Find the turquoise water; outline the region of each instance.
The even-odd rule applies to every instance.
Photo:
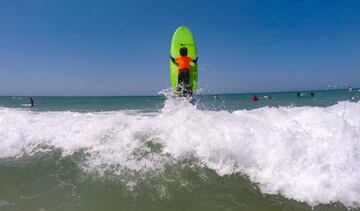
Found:
[[[321,106],[321,107],[333,105],[340,101],[359,101],[360,97],[360,92],[355,89],[351,93],[347,90],[313,91],[314,97],[310,96],[310,91],[304,92],[304,97],[296,97],[296,92],[264,93],[257,94],[259,100],[255,103],[250,99],[255,94],[232,94],[204,95],[196,96],[198,103],[198,108],[206,110],[224,110],[231,111],[243,109],[251,109],[260,108],[266,106],[274,107],[279,106]],[[158,111],[163,107],[166,97],[162,96],[125,96],[121,97],[33,97],[36,106],[30,109],[36,111],[78,111],[82,112],[101,111],[133,110],[146,111]],[[0,96],[0,106],[14,108],[26,108],[28,103],[28,97],[18,96]],[[271,96],[273,99],[264,99],[264,96]]]
[[[197,105],[192,105],[185,99],[161,96],[123,97],[34,97],[35,107],[27,107],[28,97],[10,96],[0,98],[0,210],[233,210],[360,210],[360,93],[356,89],[351,92],[347,90],[315,91],[314,98],[306,91],[304,97],[297,97],[295,92],[257,94],[260,100],[253,102],[250,94],[206,95],[196,97]],[[264,99],[265,94],[273,99]]]

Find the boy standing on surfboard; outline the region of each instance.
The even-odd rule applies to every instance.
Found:
[[[175,58],[171,55],[169,55],[169,56],[172,61],[173,62],[177,64],[178,68],[178,78],[177,93],[181,96],[192,96],[193,92],[190,83],[190,62],[197,63],[198,57],[194,58],[196,59],[192,59],[192,58],[187,56],[188,52],[187,47],[183,47],[179,49],[180,55],[180,56]]]

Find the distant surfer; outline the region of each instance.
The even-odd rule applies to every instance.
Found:
[[[252,99],[254,102],[258,100],[258,98],[255,94],[252,98]]]
[[[176,63],[178,66],[178,84],[176,90],[178,94],[179,92],[179,96],[183,96],[187,97],[193,95],[193,91],[190,84],[190,62],[197,63],[198,57],[194,58],[196,59],[191,59],[193,58],[187,56],[188,54],[188,49],[185,47],[179,48],[180,56],[175,58],[170,54],[169,56],[173,63]]]
[[[30,107],[33,107],[34,106],[34,102],[31,96],[29,99],[29,103]]]
[[[272,96],[265,96],[262,98],[267,99],[272,99]]]
[[[311,97],[314,97],[315,96],[313,92],[310,92]]]
[[[350,91],[348,92],[352,92],[352,87],[350,85],[348,90]]]
[[[302,92],[300,92],[302,93],[298,92],[297,92],[296,96],[298,97],[302,97],[306,94]]]

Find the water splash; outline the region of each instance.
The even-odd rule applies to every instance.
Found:
[[[306,202],[311,205],[339,201],[348,207],[359,207],[360,199],[360,102],[342,102],[330,107],[297,107],[263,108],[252,110],[240,110],[232,112],[222,111],[200,111],[186,100],[170,97],[160,111],[151,115],[137,112],[129,113],[124,111],[83,113],[73,112],[35,112],[18,109],[0,108],[0,158],[17,157],[60,148],[64,157],[81,151],[87,155],[84,167],[86,171],[103,173],[109,171],[116,175],[121,175],[129,171],[135,172],[162,171],[166,164],[180,162],[193,157],[199,165],[212,169],[220,175],[239,173],[247,175],[251,181],[257,183],[263,193],[275,194],[279,193],[288,198]]]

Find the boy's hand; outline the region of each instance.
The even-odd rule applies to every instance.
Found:
[[[169,58],[173,61],[175,61],[175,59],[170,53]]]

